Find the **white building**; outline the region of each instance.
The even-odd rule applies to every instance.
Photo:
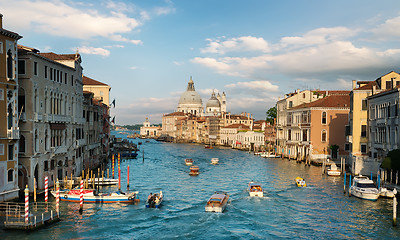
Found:
[[[236,136],[236,140],[235,145],[237,148],[248,149],[255,150],[253,149],[258,149],[265,144],[265,137],[263,132],[245,131],[243,132],[238,132]]]
[[[147,117],[146,118],[145,122],[143,122],[143,127],[140,128],[140,134],[141,136],[150,137],[157,137],[161,135],[162,129],[161,127],[157,126],[155,126],[151,125]]]

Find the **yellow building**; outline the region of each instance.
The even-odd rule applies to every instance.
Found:
[[[400,75],[393,71],[378,78],[374,81],[357,81],[353,80],[353,89],[350,95],[350,104],[349,125],[347,128],[346,133],[347,139],[349,143],[352,174],[370,174],[371,165],[375,165],[372,158],[368,157],[370,152],[368,144],[369,139],[368,112],[368,102],[367,97],[392,88],[400,84]]]
[[[9,200],[18,197],[18,190],[19,192],[17,175],[18,169],[18,141],[19,137],[17,101],[18,99],[18,76],[17,53],[17,41],[23,37],[18,34],[4,29],[2,25],[2,19],[3,15],[0,14],[0,202]]]
[[[99,101],[107,105],[108,106],[110,106],[109,91],[110,93],[111,88],[110,86],[104,83],[97,81],[86,76],[83,76],[82,80],[83,82],[83,91],[86,91],[94,93],[94,98]]]

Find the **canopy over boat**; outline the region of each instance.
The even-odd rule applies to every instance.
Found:
[[[190,169],[192,171],[198,171],[199,169],[199,167],[197,166],[191,166]]]

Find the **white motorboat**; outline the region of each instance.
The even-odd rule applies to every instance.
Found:
[[[261,153],[260,156],[266,158],[276,158],[277,156],[275,154],[266,152],[265,153]]]
[[[379,191],[380,196],[386,198],[394,198],[395,195],[392,190],[390,190],[386,188],[380,188]]]
[[[368,200],[375,201],[377,200],[380,195],[379,192],[378,188],[375,186],[374,182],[367,177],[365,176],[360,175],[355,177],[354,176],[354,181],[350,189],[352,195],[356,197]]]
[[[263,190],[261,184],[255,182],[251,182],[248,184],[248,188],[249,194],[252,198],[254,196],[263,197]]]
[[[186,160],[185,158],[185,164],[188,166],[192,166],[193,164],[193,160],[191,158],[187,158]]]
[[[341,172],[337,167],[335,163],[334,163],[330,165],[327,170],[327,175],[330,176],[340,176],[341,174]]]
[[[205,209],[206,212],[218,212],[222,213],[226,207],[227,203],[228,203],[229,195],[225,192],[220,191],[216,191],[210,198],[207,202]]]
[[[215,165],[219,163],[219,159],[217,158],[212,158],[211,160],[211,164],[214,164]]]

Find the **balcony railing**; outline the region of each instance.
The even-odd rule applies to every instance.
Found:
[[[40,113],[34,113],[34,121],[38,122],[36,121],[42,121],[43,119],[43,115]]]
[[[19,139],[19,128],[15,128],[17,129],[8,129],[7,132],[7,138],[10,139]]]
[[[67,147],[65,146],[59,146],[55,147],[51,147],[51,152],[54,154],[63,154],[67,153]]]

